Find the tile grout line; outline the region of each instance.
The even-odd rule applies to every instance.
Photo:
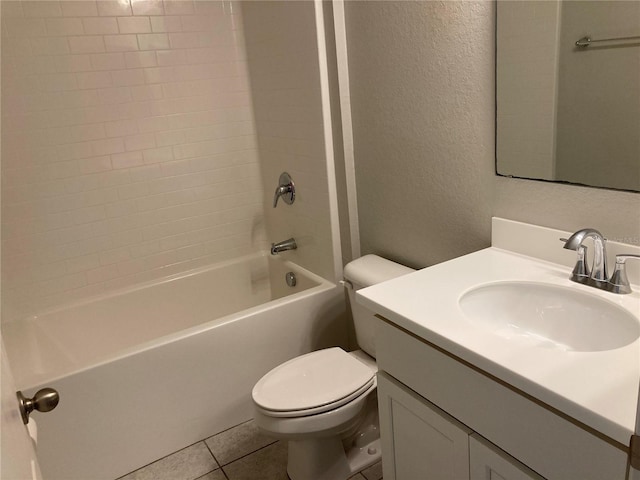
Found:
[[[218,469],[222,472],[225,479],[229,480],[229,478],[223,468],[222,464],[220,463],[210,447],[209,446],[206,441],[206,439],[202,441],[209,452],[214,459],[219,468]],[[211,438],[216,435],[212,435],[214,436],[207,437],[207,438]],[[206,474],[211,473],[210,471]],[[230,428],[234,428],[236,427],[232,427]]]

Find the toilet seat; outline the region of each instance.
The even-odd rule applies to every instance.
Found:
[[[268,373],[255,385],[252,394],[255,403],[265,415],[276,417],[296,417],[313,415],[329,411],[344,405],[368,391],[375,382],[375,370],[338,347],[334,347],[310,353],[293,359],[277,367]]]

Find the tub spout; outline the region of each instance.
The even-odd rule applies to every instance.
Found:
[[[297,249],[297,245],[294,238],[289,238],[289,239],[276,243],[272,243],[271,248],[271,254],[274,255],[284,251]]]

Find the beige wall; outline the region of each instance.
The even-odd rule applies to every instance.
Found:
[[[334,268],[327,167],[323,119],[315,9],[313,2],[266,1],[262,2],[243,2],[242,7],[245,26],[248,59],[263,180],[266,226],[269,242],[278,242],[294,236],[299,250],[286,252],[281,255],[330,280],[334,280]],[[280,200],[276,209],[271,207],[280,174],[285,171],[290,174],[296,186],[296,200],[291,206]]]
[[[53,1],[3,1],[2,82],[2,209],[2,242],[4,319],[63,302],[266,248],[263,226],[263,192],[258,161],[241,20],[229,2],[211,1],[136,0],[59,2]]]
[[[363,253],[375,252],[415,266],[429,265],[490,245],[490,219],[492,215],[568,230],[589,226],[601,229],[609,238],[640,244],[640,195],[635,194],[496,177],[494,173],[494,5],[489,2],[347,2],[346,15],[360,228]]]

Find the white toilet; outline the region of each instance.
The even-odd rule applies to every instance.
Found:
[[[370,311],[355,302],[355,290],[412,272],[409,268],[374,255],[367,255],[349,263],[345,268],[344,273],[354,320],[357,342],[362,350],[347,352],[338,347],[328,348],[297,357],[278,366],[261,378],[253,388],[254,418],[257,426],[268,435],[288,441],[288,460],[287,471],[291,480],[343,480],[381,459],[376,395],[375,326],[378,321]]]

